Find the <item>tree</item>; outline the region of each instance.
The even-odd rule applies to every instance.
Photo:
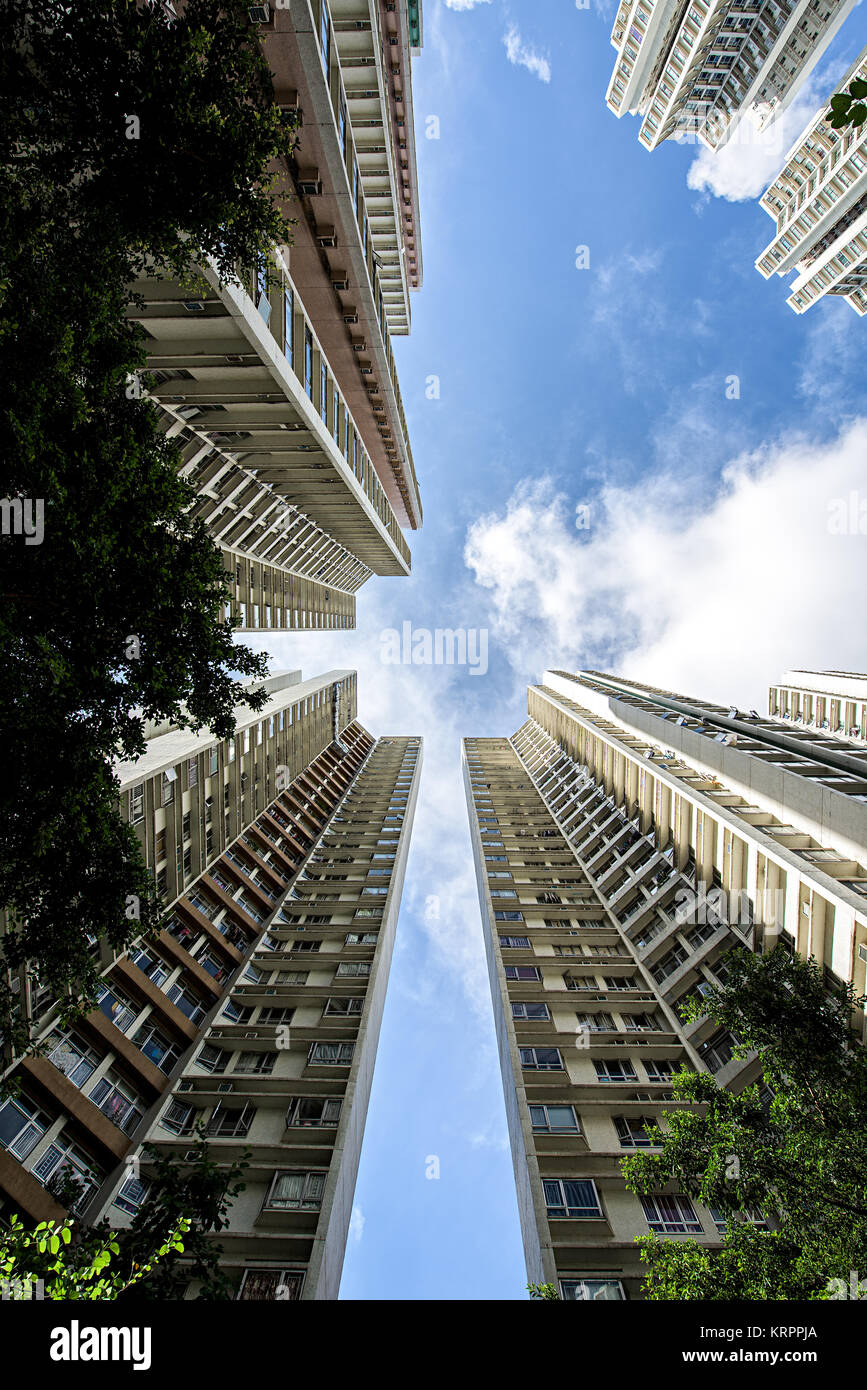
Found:
[[[826,114],[826,119],[833,129],[841,129],[849,125],[857,129],[867,120],[867,79],[856,78],[851,81],[847,90],[832,96],[830,103],[830,109]]]
[[[135,1296],[149,1299],[172,1300],[181,1298],[190,1279],[200,1283],[199,1298],[210,1300],[234,1298],[235,1286],[219,1265],[222,1248],[212,1237],[226,1227],[231,1202],[245,1188],[244,1175],[249,1165],[249,1152],[228,1166],[214,1163],[201,1127],[194,1137],[195,1157],[180,1164],[175,1155],[165,1154],[156,1145],[144,1145],[152,1171],[147,1193],[128,1230],[119,1235],[125,1270],[131,1271],[147,1258],[147,1252],[166,1240],[181,1220],[187,1220],[184,1249],[160,1261],[136,1287]]]
[[[542,1282],[536,1283],[527,1283],[527,1289],[531,1300],[555,1300],[559,1301],[560,1297],[555,1284]]]
[[[690,1240],[671,1242],[649,1237],[639,1241],[647,1269],[646,1296],[659,1299],[819,1299],[828,1297],[832,1280],[848,1281],[855,1270],[867,1271],[867,1051],[857,1043],[851,1018],[865,1003],[850,986],[830,990],[816,962],[790,957],[780,946],[766,957],[743,951],[732,952],[727,983],[691,1006],[690,1018],[706,1012],[738,1040],[737,1055],[756,1054],[765,1088],[758,1082],[736,1095],[718,1085],[712,1075],[682,1070],[672,1080],[673,1097],[690,1105],[666,1113],[666,1129],[656,1128],[652,1137],[661,1149],[625,1159],[622,1166],[630,1191],[655,1192],[666,1184],[726,1214],[727,1228],[718,1252]],[[763,1214],[772,1230],[762,1230],[748,1214]]]
[[[184,1252],[183,1238],[189,1224],[182,1219],[148,1258],[124,1276],[112,1264],[120,1252],[115,1233],[110,1231],[97,1245],[76,1243],[73,1238],[73,1227],[69,1221],[40,1223],[31,1231],[26,1229],[18,1216],[13,1214],[8,1229],[0,1232],[0,1284],[4,1289],[4,1297],[14,1299],[32,1299],[38,1291],[48,1300],[116,1300],[145,1279],[170,1255]]]
[[[244,1175],[249,1165],[249,1153],[228,1165],[218,1165],[212,1158],[201,1126],[193,1135],[194,1157],[183,1162],[154,1145],[143,1146],[150,1166],[146,1194],[129,1227],[114,1231],[105,1219],[90,1227],[82,1222],[43,1223],[32,1233],[24,1232],[18,1217],[13,1216],[9,1245],[9,1268],[4,1267],[3,1237],[0,1233],[0,1279],[43,1280],[47,1297],[115,1298],[157,1300],[180,1300],[191,1279],[200,1283],[199,1297],[206,1300],[233,1299],[236,1287],[218,1263],[223,1249],[213,1237],[226,1227],[232,1200],[245,1188]],[[78,1178],[67,1168],[46,1185],[56,1200],[70,1211],[80,1207],[86,1191]],[[108,1283],[98,1278],[111,1260],[112,1268]],[[82,1288],[83,1292],[48,1292],[52,1289]]]
[[[194,286],[199,267],[209,259],[229,281],[271,243],[290,239],[273,172],[293,157],[294,133],[274,104],[269,71],[243,0],[188,0],[179,18],[144,0],[23,0],[0,10],[0,360],[6,405],[0,423],[0,451],[6,496],[0,545],[0,729],[6,762],[0,805],[5,834],[0,853],[0,905],[10,916],[2,951],[12,969],[23,963],[75,1013],[94,1004],[97,940],[116,950],[156,928],[160,910],[133,831],[119,818],[113,761],[142,753],[144,721],[166,719],[229,736],[238,704],[260,708],[264,698],[241,679],[265,675],[265,659],[233,641],[233,625],[220,616],[228,591],[220,553],[190,510],[194,493],[178,476],[179,450],[158,431],[158,414],[134,380],[147,384],[142,336],[127,317],[131,284],[140,276],[177,276]],[[20,1042],[12,991],[0,988],[0,1025],[7,1041]]]

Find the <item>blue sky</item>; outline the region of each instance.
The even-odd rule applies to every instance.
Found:
[[[357,632],[256,639],[252,644],[309,676],[338,665],[358,668],[360,717],[374,734],[423,734],[425,767],[362,1158],[341,1298],[506,1299],[526,1297],[523,1263],[460,773],[460,737],[512,734],[525,717],[526,685],[550,666],[598,666],[744,706],[764,706],[768,684],[790,665],[867,669],[862,619],[867,536],[832,534],[827,521],[836,498],[867,495],[867,403],[863,382],[865,324],[843,301],[823,302],[799,319],[787,306],[785,281],[764,282],[752,264],[771,237],[772,223],[755,200],[800,129],[867,41],[864,4],[853,11],[773,147],[739,147],[718,157],[671,142],[650,155],[637,143],[638,121],[614,118],[603,102],[615,54],[609,41],[614,5],[579,10],[568,0],[425,0],[425,48],[413,71],[425,285],[413,301],[413,333],[395,346],[425,513],[425,529],[411,537],[414,575],[407,581],[374,579],[360,592]],[[384,665],[382,633],[407,621],[425,630],[458,626],[489,631],[489,669]],[[576,269],[577,246],[589,247],[589,269]],[[439,118],[439,139],[425,138],[429,115]],[[439,1158],[440,1178],[425,1177],[431,1155]],[[739,397],[725,395],[730,377],[738,377]],[[439,399],[429,398],[431,376],[439,377]]]

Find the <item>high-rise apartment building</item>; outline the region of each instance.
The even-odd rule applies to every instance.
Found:
[[[776,225],[775,236],[755,262],[764,278],[796,272],[787,302],[796,313],[803,313],[826,294],[844,297],[860,316],[867,313],[867,127],[834,129],[825,118],[831,102],[823,105],[790,150],[781,171],[759,201]],[[867,76],[867,48],[839,84],[838,91],[847,88],[851,80]]]
[[[182,474],[197,492],[196,511],[221,549],[234,587],[229,609],[243,629],[334,629],[354,627],[356,592],[372,574],[402,576],[410,571],[410,551],[401,529],[421,526],[422,510],[391,341],[410,330],[410,292],[421,287],[422,267],[410,63],[422,43],[420,0],[293,0],[292,5],[259,4],[248,7],[270,65],[277,104],[298,124],[296,155],[276,171],[278,196],[294,223],[291,245],[274,246],[255,266],[237,267],[241,285],[221,284],[210,266],[201,267],[206,289],[196,294],[179,282],[141,278],[132,312],[144,331],[148,366],[165,433],[181,445]]]
[[[101,942],[102,981],[97,1008],[69,1028],[58,1022],[58,1005],[21,970],[18,987],[32,1039],[43,1047],[11,1067],[18,1089],[0,1104],[0,1211],[18,1211],[33,1220],[58,1218],[67,1210],[90,1221],[106,1213],[115,1226],[128,1222],[149,1188],[145,1141],[166,1145],[182,1165],[197,1127],[207,1135],[212,1157],[229,1164],[247,1149],[253,1160],[221,1241],[241,1298],[336,1298],[338,1289],[420,773],[420,739],[374,738],[357,722],[355,673],[336,671],[307,682],[294,672],[271,678],[263,710],[241,712],[234,738],[222,741],[174,728],[152,728],[145,757],[121,771],[124,813],[135,825],[170,910],[163,931],[116,956]],[[79,1188],[72,1200],[62,1185],[71,1177]]]
[[[618,117],[626,112],[643,116],[639,139],[649,151],[665,140],[682,136],[697,138],[712,149],[723,147],[744,117],[757,131],[767,128],[785,109],[814,66],[854,4],[854,0],[621,0],[610,39],[618,55],[606,98],[608,106]]]
[[[769,713],[782,720],[825,732],[832,736],[867,741],[867,674],[848,672],[793,670],[784,672],[779,682],[771,687],[769,693]]]
[[[597,673],[548,672],[529,692],[528,720],[511,739],[466,739],[464,745],[465,780],[528,1278],[557,1283],[564,1299],[619,1299],[639,1296],[642,1273],[634,1238],[651,1231],[714,1242],[726,1226],[723,1216],[671,1191],[638,1197],[627,1192],[619,1168],[623,1155],[648,1145],[648,1128],[670,1104],[669,1076],[682,1064],[713,1072],[720,1084],[739,1089],[756,1079],[755,1065],[733,1057],[733,1040],[707,1017],[686,1025],[680,1007],[726,979],[725,956],[735,944],[763,951],[777,944],[817,959],[831,982],[850,981],[864,994],[867,952],[867,754],[846,740],[793,727],[784,719],[712,704]]]

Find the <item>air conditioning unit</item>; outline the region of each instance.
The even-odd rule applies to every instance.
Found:
[[[193,313],[203,313],[205,309],[204,303],[200,301],[184,301],[183,306],[186,311]]]
[[[347,291],[350,287],[350,283],[345,271],[332,271],[332,288],[337,292]]]
[[[333,226],[323,226],[317,229],[316,238],[318,245],[323,248],[334,247],[338,245],[336,232]]]
[[[298,192],[306,196],[317,196],[322,194],[322,182],[317,167],[303,171],[299,170],[297,181]]]
[[[248,11],[251,24],[269,24],[271,17],[271,10],[269,2],[257,4],[249,5]]]
[[[352,335],[351,339],[352,347],[355,352],[362,352],[366,350],[366,344],[365,339],[361,336]]]
[[[358,311],[353,307],[344,307],[343,316],[344,323],[348,325],[358,323]]]

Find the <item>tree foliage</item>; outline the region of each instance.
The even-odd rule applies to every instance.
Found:
[[[829,1281],[867,1270],[867,1051],[856,1042],[852,1026],[853,1011],[864,1006],[851,987],[830,990],[819,967],[778,949],[764,957],[745,951],[733,953],[727,982],[691,1008],[693,1017],[706,1012],[738,1039],[738,1055],[756,1054],[763,1079],[737,1095],[719,1086],[710,1074],[682,1070],[671,1082],[674,1098],[691,1104],[666,1113],[666,1128],[654,1130],[659,1150],[627,1158],[622,1166],[631,1191],[660,1191],[666,1184],[726,1214],[727,1229],[718,1252],[690,1240],[642,1239],[642,1255],[649,1268],[645,1287],[649,1298],[812,1299],[828,1297]],[[749,1209],[765,1216],[771,1229],[765,1231],[745,1217]]]
[[[114,1266],[121,1251],[115,1232],[109,1232],[97,1242],[75,1242],[72,1223],[42,1222],[31,1231],[26,1229],[18,1216],[13,1215],[8,1229],[0,1232],[0,1283],[5,1284],[4,1295],[12,1300],[33,1298],[40,1284],[43,1298],[58,1301],[78,1300],[105,1301],[116,1300],[147,1278],[166,1258],[184,1252],[183,1239],[189,1223],[182,1218],[146,1259],[124,1275]]]
[[[56,995],[69,991],[70,1010],[94,1001],[93,939],[104,938],[115,950],[154,927],[160,912],[133,833],[119,818],[113,761],[142,753],[144,721],[167,719],[229,735],[237,704],[262,705],[243,679],[265,674],[265,660],[233,641],[233,625],[220,616],[228,593],[220,552],[190,512],[193,492],[178,476],[179,450],[158,431],[156,409],[129,384],[145,362],[142,335],[127,316],[131,284],[140,276],[175,276],[192,282],[208,256],[227,280],[271,241],[288,241],[288,226],[275,195],[273,170],[292,155],[294,134],[274,104],[270,73],[241,0],[189,0],[175,20],[159,5],[125,0],[26,0],[0,9],[0,368],[4,385],[0,448],[6,498],[44,508],[41,544],[5,526],[0,541],[0,727],[6,763],[0,807],[5,831],[0,854],[0,903],[12,916],[3,951],[12,967],[26,960]],[[7,1034],[14,1000],[0,991]]]
[[[826,114],[827,122],[835,129],[841,129],[850,125],[854,128],[860,128],[867,119],[867,79],[857,78],[852,80],[846,90],[833,96],[830,103],[830,109]]]
[[[193,1279],[200,1285],[199,1298],[210,1300],[233,1298],[235,1285],[218,1264],[222,1249],[215,1237],[227,1226],[231,1202],[245,1188],[244,1175],[249,1165],[249,1153],[229,1165],[214,1162],[201,1130],[194,1136],[195,1158],[179,1163],[176,1155],[163,1153],[157,1145],[144,1145],[151,1171],[148,1192],[128,1231],[121,1233],[124,1267],[131,1270],[147,1257],[147,1252],[163,1242],[182,1219],[188,1221],[183,1250],[157,1264],[135,1290],[137,1297],[165,1300],[181,1299],[188,1282]]]
[[[215,1163],[201,1128],[192,1136],[193,1157],[183,1161],[153,1145],[144,1145],[150,1169],[146,1194],[129,1227],[114,1231],[106,1219],[90,1227],[81,1221],[43,1222],[32,1232],[25,1231],[19,1218],[13,1215],[10,1232],[0,1232],[0,1279],[43,1280],[46,1297],[166,1300],[181,1300],[191,1279],[199,1284],[199,1297],[208,1301],[234,1298],[234,1284],[218,1263],[223,1249],[214,1237],[226,1227],[232,1200],[245,1188],[244,1175],[249,1165],[249,1153],[228,1165]],[[84,1189],[69,1169],[47,1186],[58,1203],[72,1210],[81,1204]],[[101,1278],[110,1261],[110,1274]]]

